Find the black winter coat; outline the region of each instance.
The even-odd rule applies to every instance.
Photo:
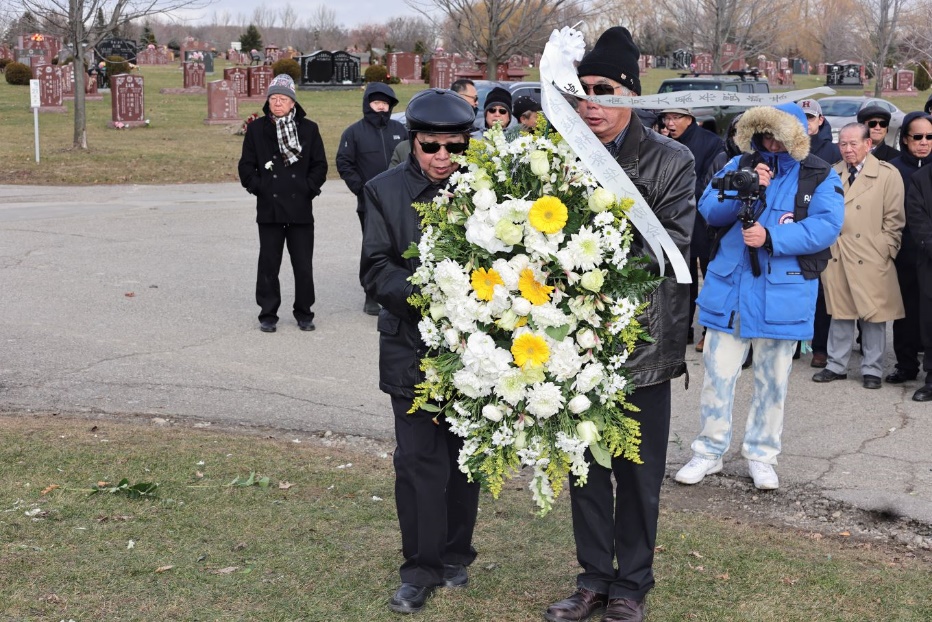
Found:
[[[932,166],[932,156],[921,160],[905,150],[900,152],[900,156],[889,162],[901,173],[904,186],[904,196],[908,196],[914,176],[923,168]],[[901,247],[896,259],[897,265],[911,266],[915,265],[917,252],[914,237],[911,233],[911,225],[908,217],[902,233]]]
[[[823,160],[831,166],[842,159],[838,145],[832,142],[832,135],[831,126],[828,120],[824,119],[819,131],[816,135],[810,137],[810,152]]]
[[[900,156],[901,152],[884,142],[872,149],[871,153],[878,159],[882,161],[890,162]]]
[[[446,184],[434,184],[422,172],[412,154],[406,161],[377,176],[364,186],[363,199],[366,216],[363,239],[360,278],[367,295],[382,305],[377,325],[380,336],[380,390],[394,396],[414,398],[414,386],[424,379],[418,363],[428,349],[421,339],[417,326],[421,315],[406,301],[415,288],[408,280],[420,264],[419,259],[401,257],[413,242],[419,241],[421,236],[419,215],[411,206],[416,202],[430,202]]]
[[[300,104],[295,104],[298,135],[302,150],[298,161],[293,165],[285,166],[278,144],[275,126],[266,101],[263,111],[267,114],[248,125],[238,166],[238,171],[241,183],[249,193],[257,197],[257,224],[313,224],[312,200],[320,194],[322,186],[326,179],[328,165],[323,144],[317,124],[309,120]],[[271,161],[271,169],[266,166]]]
[[[927,291],[932,292],[932,166],[927,166],[915,173],[912,177],[912,182],[905,201],[907,225],[916,248],[917,262],[917,272],[922,283],[922,287]]]
[[[367,86],[363,99],[363,118],[346,128],[341,137],[336,158],[337,170],[349,189],[357,196],[357,211],[363,211],[363,186],[371,179],[388,169],[395,147],[407,138],[407,130],[402,123],[390,119],[389,114],[398,101],[392,89],[383,83],[372,82]],[[370,108],[371,95],[381,93],[391,99],[389,113],[378,113]]]
[[[718,169],[714,169],[714,162],[719,155],[725,152],[724,141],[715,134],[693,122],[687,128],[677,140],[689,149],[694,156],[696,176],[695,195],[696,202],[701,197],[712,176]],[[697,210],[691,239],[690,252],[692,257],[708,258],[710,250],[710,244],[707,223]]]
[[[693,157],[685,146],[642,126],[636,115],[632,115],[627,132],[616,159],[642,195],[685,258],[689,258],[691,237],[697,212],[695,200],[696,175]],[[651,343],[638,343],[626,362],[633,384],[637,387],[656,385],[686,373],[685,352],[689,319],[689,284],[677,284],[669,261],[665,260],[665,280],[650,294],[648,308],[638,319],[655,341]],[[636,230],[631,247],[631,256],[648,255],[649,259],[646,270],[659,275],[658,259],[649,255],[642,236]]]

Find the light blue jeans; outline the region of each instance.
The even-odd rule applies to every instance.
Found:
[[[697,456],[713,459],[721,458],[729,447],[732,433],[732,414],[735,387],[750,345],[753,345],[753,365],[754,389],[741,454],[747,459],[775,465],[780,452],[785,400],[796,341],[761,338],[746,339],[740,337],[740,327],[736,318],[735,335],[709,328],[706,334],[703,355],[705,374],[700,399],[700,416],[701,432],[690,447]]]

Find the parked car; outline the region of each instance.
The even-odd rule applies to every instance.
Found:
[[[672,93],[679,91],[724,91],[749,94],[770,92],[770,85],[766,78],[762,78],[755,72],[736,72],[725,73],[681,73],[679,78],[663,80],[658,90],[658,94]],[[706,106],[690,108],[699,125],[724,137],[732,118],[747,109],[739,106]]]
[[[891,118],[885,142],[892,147],[899,149],[899,140],[900,130],[905,113],[889,101],[878,98],[862,96],[829,96],[818,100],[823,112],[823,116],[831,123],[833,142],[838,142],[838,135],[841,128],[848,123],[857,122],[857,114],[861,109],[871,106],[878,106],[890,112]]]

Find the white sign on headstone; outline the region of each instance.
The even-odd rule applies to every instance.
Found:
[[[41,105],[40,84],[40,80],[36,79],[30,79],[30,108],[39,108]]]

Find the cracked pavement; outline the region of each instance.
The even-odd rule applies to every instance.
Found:
[[[362,314],[363,294],[357,280],[360,238],[354,198],[340,181],[329,180],[315,204],[316,332],[300,332],[290,314],[294,285],[287,259],[281,269],[283,306],[277,334],[259,332],[254,294],[257,239],[252,198],[237,184],[68,187],[0,186],[0,411],[148,417],[320,433],[327,431],[384,440],[393,438],[389,399],[378,390],[376,318]],[[895,515],[932,525],[932,404],[910,400],[920,382],[863,390],[855,354],[848,380],[815,384],[806,354],[792,368],[779,473],[783,490],[818,488],[826,498],[865,510]],[[702,378],[701,355],[688,346],[689,391],[681,378],[673,382],[673,417],[667,467],[670,475],[691,457],[689,446],[698,429],[698,404]],[[750,401],[751,379],[747,372],[739,381],[732,446],[721,477],[744,481],[749,478],[739,449]],[[887,372],[892,368],[892,341],[888,342]]]

